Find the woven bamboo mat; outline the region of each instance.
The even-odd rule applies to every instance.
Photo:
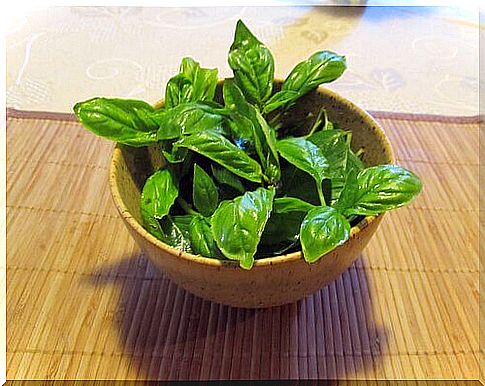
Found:
[[[9,112],[7,123],[7,379],[237,379],[338,378],[361,379],[477,379],[479,346],[478,177],[478,125],[477,120],[378,114],[378,118],[391,139],[400,164],[415,171],[423,179],[425,190],[412,205],[389,214],[358,261],[331,285],[295,304],[260,310],[236,309],[208,302],[186,292],[171,282],[142,255],[119,219],[111,200],[107,182],[107,171],[112,144],[95,137],[64,116],[37,116],[29,113]]]

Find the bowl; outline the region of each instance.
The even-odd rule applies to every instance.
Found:
[[[141,190],[145,181],[153,172],[164,164],[164,160],[158,147],[144,148],[135,148],[119,145],[114,149],[109,174],[109,180],[112,196],[117,209],[129,232],[144,252],[155,265],[176,283],[188,291],[204,299],[236,307],[257,308],[276,306],[296,301],[319,290],[336,279],[356,260],[375,232],[384,215],[368,216],[351,229],[350,237],[348,241],[320,258],[317,262],[310,264],[304,261],[301,252],[259,259],[255,260],[252,270],[241,269],[237,261],[225,261],[198,256],[177,250],[154,237],[142,227],[139,206]],[[301,122],[309,112],[317,113],[321,107],[325,107],[330,120],[337,123],[344,128],[352,131],[352,145],[354,149],[364,148],[363,162],[368,166],[393,163],[394,157],[389,141],[382,129],[368,113],[343,97],[323,87],[318,88],[300,99],[289,121]],[[221,98],[221,81],[216,91],[216,100]],[[282,82],[275,82],[275,88],[279,88]]]

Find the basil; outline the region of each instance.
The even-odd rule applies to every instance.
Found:
[[[201,68],[199,64],[191,58],[183,58],[180,68],[180,73],[169,80],[166,88],[165,99],[165,106],[169,109],[183,103],[201,101],[211,101],[214,97],[217,81],[218,69],[207,69]]]
[[[307,212],[315,207],[315,206],[309,203],[297,198],[291,197],[283,197],[281,198],[276,198],[274,201],[274,213],[278,213]]]
[[[355,171],[349,174],[339,199],[335,206],[340,211],[346,215],[376,215],[383,212],[400,207],[407,204],[419,194],[422,188],[422,184],[418,177],[411,172],[396,165],[379,165],[362,170],[357,175]]]
[[[161,240],[171,246],[184,252],[190,253],[194,252],[192,248],[190,235],[191,223],[194,216],[190,215],[174,216],[168,215],[160,222],[161,228]]]
[[[94,98],[89,100],[75,104],[73,109],[76,116],[83,126],[97,135],[116,142],[135,147],[147,146],[157,142],[156,133],[158,129],[158,124],[155,118],[155,111],[153,107],[142,101],[122,99]]]
[[[199,254],[206,257],[219,258],[223,258],[223,256],[218,248],[211,231],[210,222],[209,224],[208,220],[201,216],[193,216],[190,224],[189,231],[192,249],[193,249],[194,253]]]
[[[174,202],[178,195],[178,188],[170,171],[166,169],[157,172],[147,179],[144,185],[141,195],[141,200],[140,204],[141,214],[144,224],[149,230],[156,233],[155,235],[159,235],[161,231],[158,221],[168,214]]]
[[[273,95],[269,101],[265,104],[264,112],[268,113],[282,106],[288,105],[296,101],[296,100],[321,84],[330,82],[335,80],[342,75],[346,68],[346,58],[330,51],[321,51],[315,53],[306,60],[298,64],[291,72],[283,83],[281,91]]]
[[[247,192],[243,195],[231,201],[225,201],[221,203],[211,218],[212,231],[217,244],[224,255],[228,258],[234,260],[239,260],[241,268],[250,269],[254,262],[254,256],[265,226],[271,214],[275,192],[274,189],[269,189],[259,188],[255,191],[251,192]]]
[[[235,36],[228,55],[228,63],[234,73],[234,78],[247,98],[249,102],[260,105],[271,95],[274,78],[274,60],[272,55],[268,48],[261,43],[249,30],[240,19],[236,26]]]
[[[223,117],[214,110],[216,109],[201,103],[194,102],[181,104],[165,112],[159,119],[159,128],[157,132],[157,140],[163,140],[179,138],[182,135],[191,134],[207,130],[222,131],[222,125]]]
[[[246,153],[220,134],[212,131],[207,131],[194,134],[183,138],[174,144],[175,147],[185,147],[210,159],[223,166],[233,173],[250,181],[260,182],[262,177],[262,172],[260,164],[246,154]]]
[[[317,207],[308,212],[301,225],[300,237],[303,253],[305,260],[311,263],[315,262],[323,255],[343,243],[349,238],[350,232],[350,224],[348,220],[334,208],[328,207]]]
[[[218,204],[219,199],[217,187],[212,179],[202,168],[196,164],[194,165],[193,186],[193,202],[197,210],[204,216],[210,216],[215,210]]]
[[[295,66],[283,83],[279,91],[274,92],[274,59],[269,49],[239,19],[228,55],[228,62],[234,76],[224,80],[222,89],[216,93],[218,70],[201,67],[193,58],[182,58],[179,72],[169,80],[165,90],[165,104],[157,110],[143,101],[111,98],[95,98],[75,104],[74,112],[83,126],[97,135],[128,146],[136,147],[153,146],[149,152],[160,151],[167,163],[147,179],[141,193],[140,210],[142,224],[148,232],[167,244],[182,251],[216,259],[228,259],[238,261],[241,268],[250,269],[258,258],[302,250],[305,261],[312,263],[349,239],[351,226],[365,216],[375,215],[409,204],[420,192],[423,184],[415,174],[396,165],[366,166],[359,156],[365,149],[354,152],[351,147],[352,133],[329,119],[324,106],[317,106],[318,114],[309,113],[291,127],[291,107],[298,108],[298,100],[321,84],[332,82],[342,75],[347,66],[345,57],[330,51],[319,51]]]
[[[225,168],[219,167],[215,165],[211,165],[212,174],[217,181],[220,185],[226,185],[241,193],[245,193],[245,188],[244,186],[238,177]]]

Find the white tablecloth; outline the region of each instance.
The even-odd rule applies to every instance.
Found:
[[[232,75],[226,59],[237,19],[241,18],[259,38],[269,46],[275,58],[277,76],[285,77],[294,65],[317,50],[330,49],[347,56],[349,67],[343,76],[328,86],[367,109],[376,110],[455,115],[478,115],[478,11],[476,18],[455,9],[439,7],[307,7],[144,8],[140,7],[69,7],[43,8],[19,17],[11,24],[7,40],[7,105],[13,108],[68,112],[75,102],[95,96],[131,97],[153,102],[163,97],[165,83],[176,73],[182,56],[192,56],[205,67],[219,67],[221,78]]]

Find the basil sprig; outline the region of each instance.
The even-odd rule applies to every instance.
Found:
[[[311,113],[293,128],[285,120],[285,116],[291,114],[291,106],[297,108],[299,99],[322,84],[334,81],[341,76],[347,66],[345,57],[330,51],[318,51],[294,67],[277,92],[273,92],[274,74],[274,59],[269,49],[257,39],[245,24],[239,19],[227,59],[234,76],[223,81],[222,96],[216,97],[217,69],[206,69],[190,57],[183,58],[179,72],[171,78],[166,86],[164,107],[156,109],[143,101],[113,98],[95,98],[75,104],[74,111],[79,120],[87,129],[100,136],[130,147],[152,146],[151,151],[160,151],[167,163],[147,178],[141,193],[140,212],[143,226],[154,236],[169,245],[182,251],[216,259],[237,260],[241,268],[250,270],[258,258],[302,250],[304,259],[313,264],[349,239],[352,225],[362,216],[374,216],[410,203],[421,192],[422,184],[418,177],[410,171],[396,165],[379,165],[367,167],[365,149],[354,150],[351,145],[352,133],[331,120],[321,105],[317,116]]]

